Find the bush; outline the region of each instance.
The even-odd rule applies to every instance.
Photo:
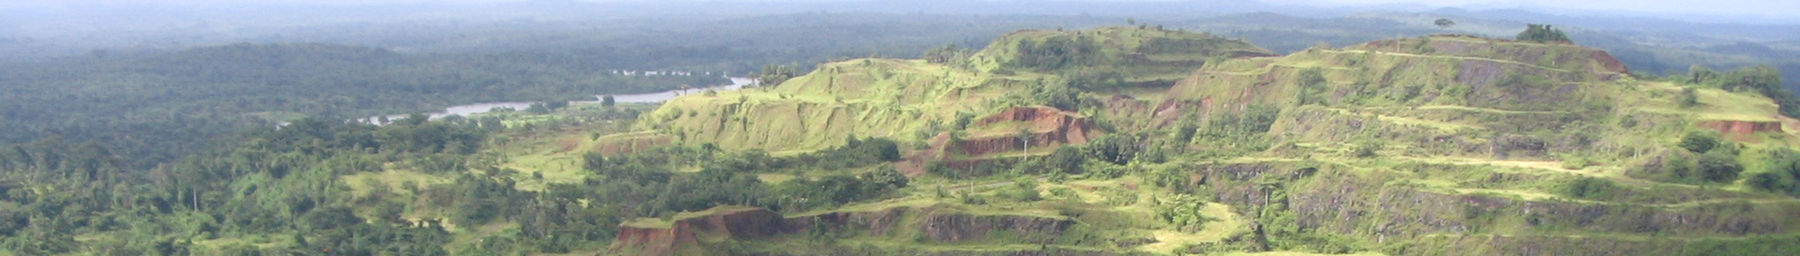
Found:
[[[1701,156],[1698,162],[1698,168],[1705,180],[1713,182],[1730,182],[1736,180],[1741,172],[1743,171],[1743,167],[1734,156],[1721,153],[1723,151],[1715,151]]]
[[[1086,161],[1086,155],[1082,154],[1079,148],[1071,146],[1063,146],[1054,151],[1046,160],[1051,167],[1063,173],[1072,174],[1080,174],[1085,172],[1084,165]]]
[[[1719,142],[1718,134],[1709,132],[1690,132],[1681,139],[1679,146],[1691,152],[1698,153],[1705,153],[1718,146]]]
[[[1354,146],[1351,153],[1351,157],[1362,158],[1369,158],[1378,156],[1378,150],[1384,146],[1379,141],[1369,140]]]
[[[1013,200],[1026,202],[1037,201],[1042,199],[1037,189],[1038,185],[1037,181],[1032,177],[1026,176],[1016,178],[1013,186],[1005,190],[1000,191],[998,196]]]
[[[1746,183],[1754,188],[1761,190],[1786,194],[1791,196],[1800,195],[1800,152],[1785,148],[1780,148],[1770,152],[1766,166],[1768,169],[1763,172],[1750,177]]]
[[[1564,43],[1570,43],[1571,41],[1561,30],[1553,28],[1551,25],[1541,24],[1528,24],[1528,28],[1516,36],[1516,39],[1520,41],[1527,41],[1543,43],[1551,43],[1555,42]]]
[[[1563,195],[1575,198],[1603,198],[1611,194],[1615,188],[1614,182],[1601,178],[1583,177],[1572,181],[1565,185],[1563,191]]]
[[[1139,140],[1136,138],[1128,135],[1114,134],[1107,134],[1090,141],[1087,147],[1090,155],[1097,159],[1115,164],[1123,165],[1129,163],[1132,159],[1136,157],[1140,149]]]
[[[1699,104],[1696,92],[1694,88],[1684,88],[1679,95],[1677,99],[1680,107],[1685,108],[1689,108],[1700,105]]]
[[[1588,158],[1584,157],[1576,156],[1565,156],[1561,163],[1561,167],[1565,169],[1576,170],[1582,169],[1594,165],[1593,161]]]
[[[1206,204],[1200,197],[1183,194],[1177,194],[1175,197],[1164,200],[1158,200],[1156,209],[1157,215],[1164,221],[1168,222],[1181,232],[1193,232],[1201,230],[1205,222],[1216,220],[1216,219],[1203,215],[1200,211]]]

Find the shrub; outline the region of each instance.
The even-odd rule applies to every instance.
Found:
[[[1680,141],[1679,146],[1691,152],[1698,153],[1705,153],[1718,146],[1719,142],[1718,134],[1707,132],[1692,132],[1685,135]]]
[[[1528,24],[1528,28],[1516,36],[1516,39],[1520,41],[1527,41],[1543,43],[1554,43],[1552,42],[1568,43],[1572,41],[1560,30],[1554,28],[1550,25],[1542,24]]]
[[[1572,181],[1565,185],[1563,191],[1563,195],[1578,198],[1600,198],[1605,197],[1611,194],[1615,187],[1614,182],[1601,178],[1583,177]]]
[[[1565,156],[1561,163],[1561,167],[1565,169],[1576,170],[1582,169],[1594,165],[1593,161],[1588,158],[1584,157],[1574,156]]]
[[[1016,178],[1014,182],[1014,186],[1000,192],[999,196],[1009,199],[1019,201],[1037,201],[1042,199],[1037,189],[1038,185],[1037,181],[1032,177],[1026,176]]]
[[[1705,180],[1715,182],[1729,182],[1737,179],[1739,175],[1743,170],[1743,166],[1737,161],[1735,157],[1721,153],[1723,151],[1715,151],[1711,153],[1703,154],[1698,161],[1698,168]]]
[[[1072,174],[1080,174],[1085,172],[1083,166],[1086,161],[1086,155],[1081,153],[1079,148],[1071,146],[1063,146],[1054,151],[1046,160],[1051,167],[1063,173]]]
[[[1677,99],[1680,107],[1684,108],[1688,108],[1700,105],[1694,88],[1684,88],[1679,95]]]

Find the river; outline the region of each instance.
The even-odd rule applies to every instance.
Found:
[[[706,90],[736,90],[755,83],[754,78],[734,77],[729,77],[730,84],[718,86],[665,91],[652,93],[611,95],[616,103],[659,103],[681,95],[702,92]],[[454,115],[467,116],[491,111],[495,109],[508,108],[519,110],[527,109],[533,102],[492,102],[450,106],[441,111],[429,114],[431,120]],[[570,101],[570,105],[585,104],[595,104],[600,103],[602,98],[608,95],[595,95],[595,101]],[[374,124],[385,124],[380,122],[381,115],[357,119],[357,121]],[[406,118],[405,114],[385,116],[391,121]]]

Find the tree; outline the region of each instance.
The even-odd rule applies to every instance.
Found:
[[[1448,28],[1453,26],[1457,24],[1453,21],[1449,19],[1445,18],[1439,18],[1434,21],[1435,25],[1441,28]]]
[[[1542,24],[1528,24],[1528,28],[1524,31],[1517,35],[1516,40],[1521,41],[1526,41],[1542,43],[1571,43],[1572,41],[1560,30],[1554,28],[1550,25]]]
[[[1615,186],[1613,182],[1602,178],[1582,177],[1570,182],[1563,187],[1563,194],[1575,198],[1599,198],[1607,196],[1612,191]]]
[[[1688,83],[1695,84],[1699,84],[1709,82],[1714,80],[1718,77],[1718,73],[1706,67],[1696,64],[1690,66]]]
[[[1077,174],[1085,172],[1082,165],[1085,163],[1086,157],[1078,148],[1070,146],[1064,146],[1058,148],[1049,156],[1047,160],[1050,167],[1062,172],[1072,174]]]
[[[885,165],[869,174],[864,179],[876,185],[881,185],[886,187],[886,189],[897,189],[906,187],[910,180],[891,165]]]
[[[1024,154],[1029,157],[1030,142],[1034,134],[1027,128],[1021,127],[1014,135],[1015,139],[1021,142],[1023,149]]]
[[[1329,90],[1328,83],[1321,69],[1315,68],[1308,68],[1299,71],[1297,80],[1296,105],[1302,105],[1323,103],[1322,94],[1324,94]]]
[[[1716,134],[1705,132],[1690,132],[1681,139],[1679,146],[1693,153],[1706,153],[1718,145],[1719,139]]]
[[[1697,94],[1694,88],[1688,87],[1690,88],[1684,88],[1681,92],[1677,97],[1678,103],[1680,107],[1685,108],[1690,108],[1699,105]]]
[[[768,65],[764,67],[758,77],[757,85],[766,87],[778,85],[798,75],[797,72],[791,67],[783,65]]]
[[[968,52],[958,47],[954,44],[947,45],[931,49],[926,52],[923,57],[928,63],[936,63],[940,64],[947,63],[951,63],[957,61],[966,56]]]
[[[601,102],[602,106],[607,107],[611,107],[615,106],[615,98],[611,95],[607,95],[602,97]]]
[[[607,168],[607,160],[605,156],[599,152],[590,151],[582,154],[583,164],[583,169],[591,171],[599,171]]]
[[[1134,137],[1126,135],[1114,134],[1107,134],[1091,140],[1087,146],[1090,155],[1098,159],[1116,164],[1123,165],[1130,162],[1137,154],[1139,150],[1138,140]]]
[[[531,103],[526,110],[526,112],[534,114],[546,114],[550,112],[550,109],[543,103]]]
[[[1729,182],[1735,180],[1742,171],[1743,167],[1733,156],[1724,153],[1724,149],[1703,154],[1699,160],[1699,168],[1704,179],[1714,182]]]
[[[951,127],[956,131],[962,131],[967,129],[970,124],[972,124],[975,115],[971,113],[961,112],[957,112],[954,120]]]

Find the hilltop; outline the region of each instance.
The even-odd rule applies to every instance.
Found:
[[[1050,230],[1014,230],[1006,235],[1050,234],[1050,240],[1005,239],[973,244],[885,236],[865,230],[932,229],[931,222],[904,222],[879,226],[835,225],[840,246],[750,246],[751,251],[799,253],[822,248],[859,248],[885,251],[1028,252],[1055,254],[1293,252],[1406,254],[1698,254],[1786,249],[1771,244],[1794,240],[1800,201],[1773,189],[1796,142],[1795,119],[1780,115],[1777,103],[1752,89],[1779,85],[1637,77],[1607,52],[1565,43],[1538,43],[1460,36],[1431,36],[1385,40],[1339,48],[1313,48],[1278,57],[1246,43],[1199,34],[1144,28],[1106,28],[1084,31],[1027,30],[1006,35],[980,52],[932,55],[926,60],[860,59],[825,64],[809,74],[763,88],[682,96],[642,119],[639,126],[675,138],[671,143],[796,154],[841,146],[844,138],[881,137],[901,142],[906,158],[893,164],[913,179],[911,192],[826,213],[885,211],[912,216],[921,204],[945,204],[1005,215],[1074,220]],[[744,243],[794,245],[795,239],[778,236],[732,240]],[[1754,77],[1756,72],[1733,72],[1730,76]],[[814,214],[783,213],[788,219]]]

